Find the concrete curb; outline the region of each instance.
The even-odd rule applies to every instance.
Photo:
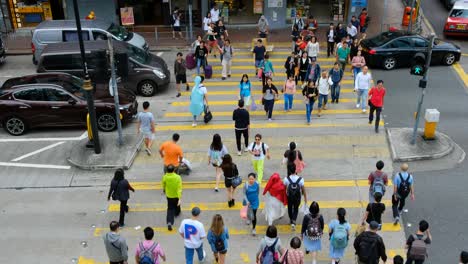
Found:
[[[401,130],[401,133],[411,133],[412,129],[408,128],[386,128],[387,136],[387,140],[389,144],[392,158],[394,162],[405,162],[423,160],[433,160],[441,158],[451,153],[454,149],[456,143],[448,136],[440,132],[436,132],[436,141],[424,141],[428,143],[425,145],[434,145],[436,144],[443,145],[442,143],[448,144],[446,146],[442,146],[439,151],[430,153],[418,152],[414,152],[411,148],[407,143],[404,150],[397,150],[397,143],[392,141],[394,140],[394,137],[393,131]],[[418,128],[418,135],[420,135],[423,130]],[[405,151],[408,153],[403,153]],[[440,144],[438,143],[443,142]]]
[[[101,140],[102,150],[101,156],[88,152],[92,151],[83,147],[86,143],[88,139],[85,139],[77,142],[70,152],[66,160],[73,166],[83,170],[94,170],[113,169],[122,168],[126,170],[130,169],[137,155],[141,148],[143,142],[143,138],[140,134],[133,142],[125,138],[129,135],[124,135],[124,142],[128,142],[126,147],[119,148],[115,143],[104,142],[106,140]],[[96,157],[97,162],[86,162]],[[115,141],[115,137],[110,136],[106,141],[109,141],[110,138]],[[112,153],[105,157],[106,153]],[[101,160],[98,160],[100,156]]]

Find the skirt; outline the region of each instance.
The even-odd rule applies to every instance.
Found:
[[[274,221],[282,217],[283,217],[286,212],[286,208],[283,203],[276,198],[272,196],[271,196],[269,192],[267,192],[265,202],[265,206],[263,212],[265,214],[265,218],[269,225],[272,225]]]
[[[303,241],[305,250],[313,252],[320,251],[321,251],[321,243],[322,245],[321,239],[317,240],[313,240],[309,239],[304,233],[304,237]]]

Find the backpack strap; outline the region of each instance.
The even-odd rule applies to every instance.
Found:
[[[297,181],[296,180],[295,184],[299,184],[299,183],[302,179],[302,177],[299,177]]]
[[[263,155],[266,155],[266,152],[265,147],[263,141],[262,143],[262,147]]]
[[[288,180],[290,184],[293,184],[292,179],[291,181],[290,176],[287,176],[287,180]]]
[[[158,245],[158,243],[154,242],[153,241],[153,245],[148,249],[148,251],[153,252],[154,250]]]

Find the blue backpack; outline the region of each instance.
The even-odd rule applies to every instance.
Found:
[[[277,264],[279,259],[279,256],[275,249],[275,247],[278,241],[278,237],[271,246],[265,246],[265,248],[263,250],[261,258],[261,264]]]
[[[335,227],[334,228],[332,237],[331,242],[334,248],[339,249],[343,249],[347,247],[348,243],[348,234],[346,228],[343,224],[339,224]]]
[[[140,250],[139,257],[139,263],[137,264],[153,264],[155,263],[155,259],[153,253],[154,249],[156,248],[158,244],[157,243],[153,243],[153,244],[150,248],[146,249],[144,248],[143,243],[144,242],[140,242],[139,245]]]

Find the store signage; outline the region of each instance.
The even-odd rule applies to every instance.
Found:
[[[254,10],[253,9],[254,14],[262,14],[263,12],[263,0],[254,0],[254,4],[253,8]]]
[[[282,8],[283,6],[283,0],[268,0],[268,7],[271,8]]]
[[[133,25],[135,24],[134,19],[133,8],[131,7],[123,7],[125,8],[120,8],[121,20],[121,24],[125,26],[126,25]]]
[[[367,7],[367,0],[352,0],[351,5],[351,6],[356,7]]]

